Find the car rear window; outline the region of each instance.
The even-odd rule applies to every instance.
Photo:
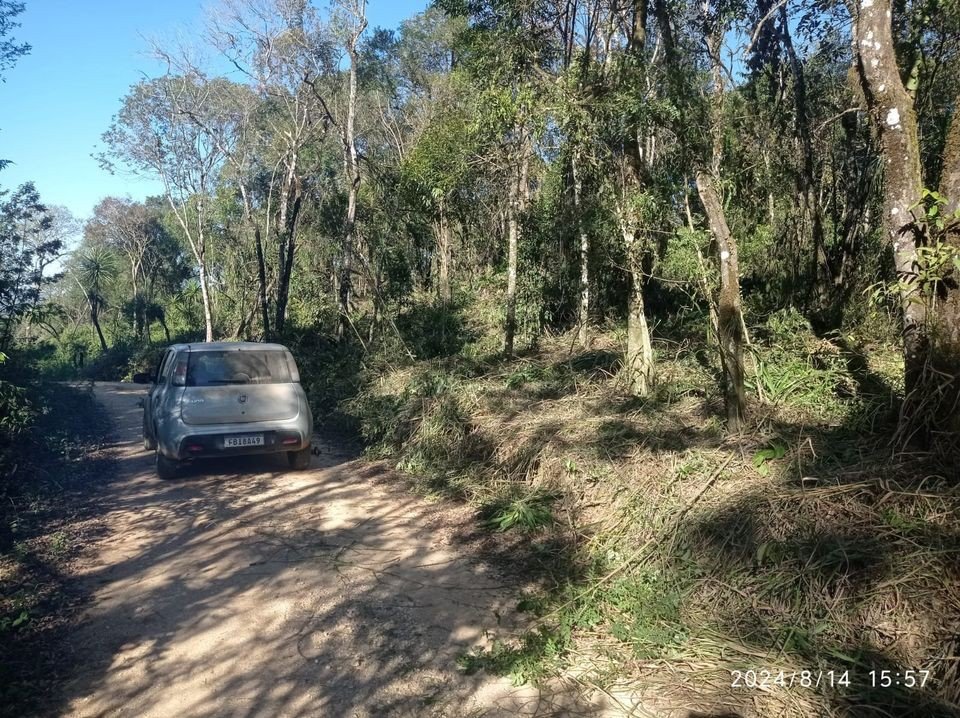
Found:
[[[188,361],[186,385],[195,387],[240,384],[258,384],[291,383],[291,375],[285,351],[254,351],[210,351],[190,352]]]

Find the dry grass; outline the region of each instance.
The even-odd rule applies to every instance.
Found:
[[[624,397],[618,388],[618,344],[602,336],[589,352],[570,352],[570,336],[544,342],[535,355],[459,373],[448,362],[426,362],[388,375],[355,405],[361,415],[372,398],[391,398],[401,430],[381,439],[379,450],[422,479],[427,490],[451,490],[481,507],[524,496],[551,497],[552,526],[532,533],[531,550],[552,572],[540,595],[529,597],[543,635],[505,647],[480,666],[533,679],[559,672],[629,699],[656,695],[665,715],[673,708],[767,716],[848,715],[852,705],[877,715],[952,715],[960,704],[956,650],[960,614],[960,486],[924,456],[892,458],[882,428],[885,402],[853,388],[862,379],[844,371],[849,358],[834,346],[812,348],[807,366],[817,373],[816,392],[831,392],[819,401],[806,385],[792,388],[781,401],[753,400],[751,429],[736,437],[724,437],[711,376],[682,345],[662,344],[657,351],[672,355],[655,397],[643,401]],[[732,689],[730,671],[753,667],[788,674],[805,670],[847,672],[850,685]],[[869,670],[931,670],[931,678],[924,691],[871,688]],[[889,373],[885,354],[876,365],[866,364],[863,374],[881,378]]]

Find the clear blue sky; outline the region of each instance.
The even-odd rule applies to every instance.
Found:
[[[32,44],[32,51],[6,73],[6,83],[0,83],[0,157],[15,162],[0,173],[0,187],[11,188],[32,179],[46,204],[65,206],[81,219],[87,217],[98,200],[107,195],[130,196],[136,199],[160,192],[159,184],[124,176],[112,176],[101,170],[91,155],[129,87],[147,74],[158,74],[159,68],[147,55],[147,38],[200,35],[208,2],[190,0],[26,0],[26,11],[19,18],[22,24],[12,37]],[[397,27],[400,21],[426,8],[428,0],[369,0],[368,15],[371,27]],[[314,0],[319,7],[326,7],[326,0]]]

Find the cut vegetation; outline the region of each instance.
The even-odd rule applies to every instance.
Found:
[[[671,355],[670,370],[649,399],[624,397],[619,370],[622,340],[614,332],[596,337],[589,351],[572,349],[570,335],[542,339],[539,348],[513,360],[477,356],[475,343],[456,355],[390,370],[373,369],[361,394],[345,404],[360,425],[372,456],[390,459],[424,493],[460,497],[476,505],[478,520],[490,530],[515,532],[514,550],[534,579],[520,606],[537,615],[536,629],[485,652],[463,656],[463,668],[509,675],[519,682],[564,676],[654,705],[716,707],[752,715],[847,715],[853,708],[891,715],[955,715],[960,699],[955,673],[960,586],[960,496],[954,468],[929,454],[893,455],[889,442],[901,369],[895,353],[878,347],[867,354],[846,339],[819,339],[795,313],[781,312],[753,328],[750,421],[740,436],[726,436],[719,418],[722,400],[707,368],[697,360],[702,341],[677,335],[655,340],[657,356]],[[873,686],[869,671],[929,670],[926,690]],[[777,673],[831,672],[849,679],[830,687],[775,684]],[[772,671],[768,690],[731,689],[732,671]]]

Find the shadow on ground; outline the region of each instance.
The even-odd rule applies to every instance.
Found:
[[[172,482],[161,482],[153,476],[150,457],[139,448],[137,390],[123,385],[103,385],[98,391],[118,425],[112,488],[96,498],[112,536],[98,543],[79,572],[95,598],[82,626],[67,644],[68,658],[77,671],[49,712],[70,715],[231,715],[235,716],[553,715],[597,714],[601,705],[561,691],[512,688],[507,682],[481,675],[467,676],[456,668],[459,656],[471,649],[489,644],[500,632],[519,628],[508,581],[482,563],[454,549],[458,525],[469,519],[447,505],[431,505],[388,484],[384,476],[327,446],[308,473],[289,473],[271,458],[200,463]]]

